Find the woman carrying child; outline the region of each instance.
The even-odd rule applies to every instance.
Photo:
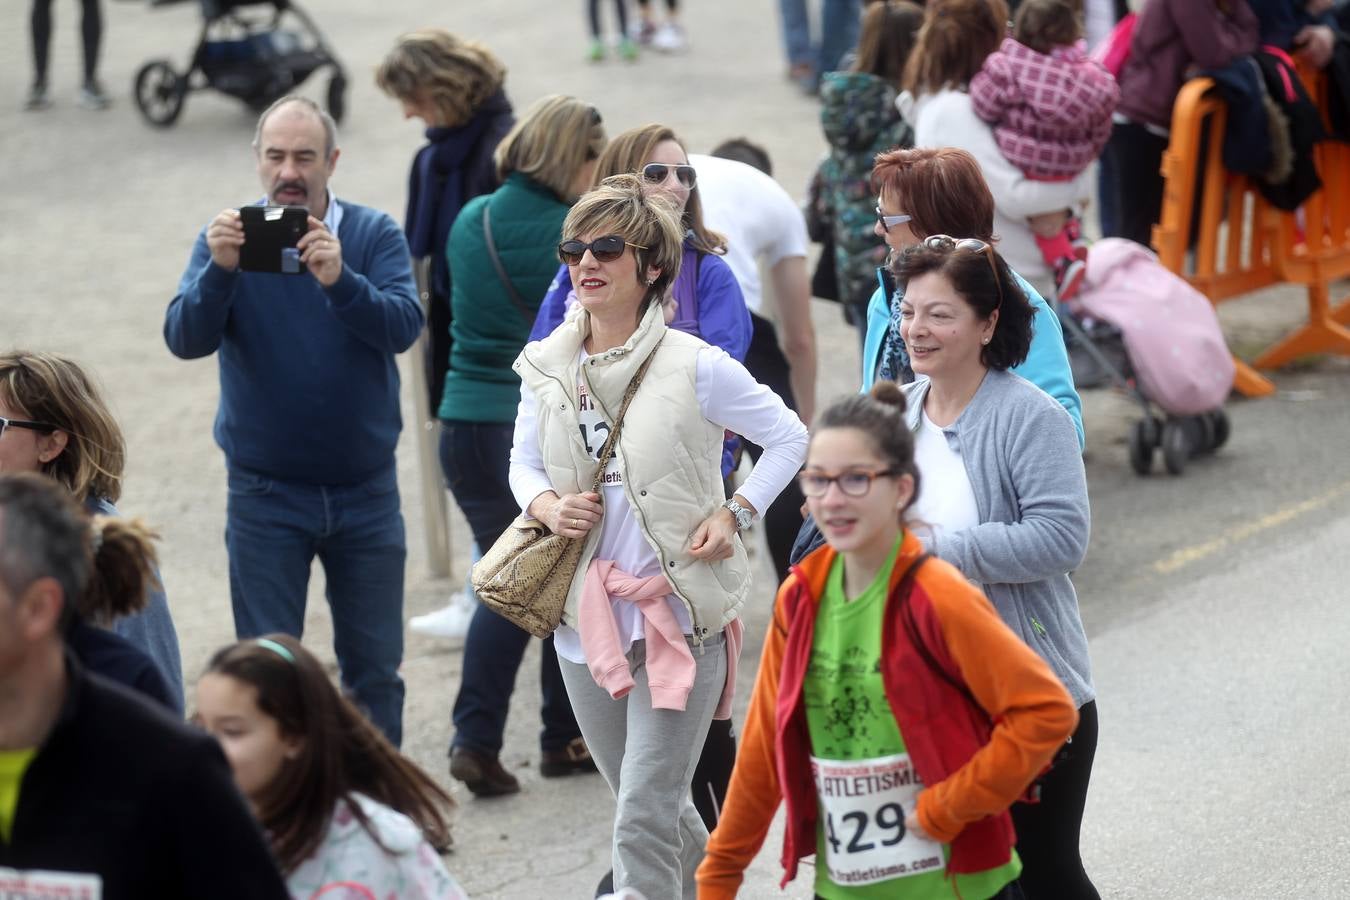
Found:
[[[1048,666],[1004,624],[990,602],[950,564],[928,556],[904,519],[919,490],[914,438],[904,418],[905,398],[897,385],[880,381],[871,392],[832,405],[816,422],[800,484],[828,542],[796,566],[778,593],[726,805],[698,874],[700,898],[734,898],[747,865],[759,851],[780,801],[789,806],[782,856],[786,882],[795,876],[799,859],[816,854],[815,891],[820,898],[1006,897],[1021,868],[1008,808],[1030,785],[1077,723],[1072,701]]]
[[[335,688],[318,660],[290,636],[275,634],[226,647],[215,654],[197,685],[197,720],[219,740],[239,786],[266,832],[294,900],[333,895],[408,900],[462,900],[466,896],[446,870],[438,854],[448,849],[452,840],[444,813],[454,802],[432,779],[406,758]]]

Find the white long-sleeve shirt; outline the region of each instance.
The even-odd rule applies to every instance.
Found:
[[[738,491],[761,515],[800,469],[804,460],[808,438],[805,426],[772,390],[758,383],[740,363],[718,348],[706,346],[697,355],[696,392],[700,410],[707,420],[744,437],[766,449],[750,476]],[[624,491],[617,454],[610,462],[602,485],[604,512],[595,558],[613,560],[620,569],[639,578],[662,573],[660,560],[642,532]],[[535,396],[528,388],[522,387],[510,460],[509,483],[523,511],[540,494],[554,490],[544,468],[538,437]],[[643,639],[643,619],[636,605],[610,598],[625,654],[633,641]],[[555,647],[560,656],[579,665],[586,662],[577,631],[563,624],[555,633]],[[604,439],[588,419],[587,403],[579,395],[578,406],[583,438],[597,460]],[[692,634],[692,623],[684,603],[672,593],[666,599],[686,634]]]

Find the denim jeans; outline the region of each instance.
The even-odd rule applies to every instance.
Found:
[[[475,611],[466,638],[460,688],[452,712],[455,734],[450,745],[496,756],[502,748],[509,705],[519,667],[532,636],[481,604]],[[440,451],[445,479],[481,550],[486,552],[520,512],[507,480],[514,425],[509,423],[479,423],[443,420]],[[542,697],[540,745],[545,751],[560,750],[581,734],[567,696],[551,636],[542,642],[540,681]]]
[[[779,0],[784,47],[790,66],[805,63],[812,65],[818,77],[822,73],[836,70],[842,57],[854,49],[859,36],[861,23],[861,4],[856,0],[820,0],[820,39],[818,43],[812,40],[810,18],[807,7],[807,0]]]
[[[395,746],[400,745],[404,685],[398,673],[403,651],[403,602],[406,544],[395,470],[393,465],[366,481],[350,485],[326,486],[288,482],[229,466],[226,536],[232,602],[237,638],[244,639],[274,632],[302,636],[308,582],[313,559],[317,556],[324,567],[327,599],[332,613],[335,649],[344,686]]]

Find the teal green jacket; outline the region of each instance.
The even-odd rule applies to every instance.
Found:
[[[439,416],[443,420],[494,423],[514,423],[520,396],[520,380],[511,366],[528,340],[535,316],[558,268],[557,246],[569,206],[548,188],[519,173],[512,173],[495,193],[476,198],[465,205],[451,228],[446,250],[451,276],[451,352]],[[525,308],[512,299],[492,263],[483,231],[483,206],[489,206],[493,240],[504,269]]]

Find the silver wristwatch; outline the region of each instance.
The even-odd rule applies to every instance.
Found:
[[[742,532],[749,528],[753,521],[753,515],[751,511],[742,506],[733,498],[726,501],[723,506],[732,513],[736,523],[737,531]]]

